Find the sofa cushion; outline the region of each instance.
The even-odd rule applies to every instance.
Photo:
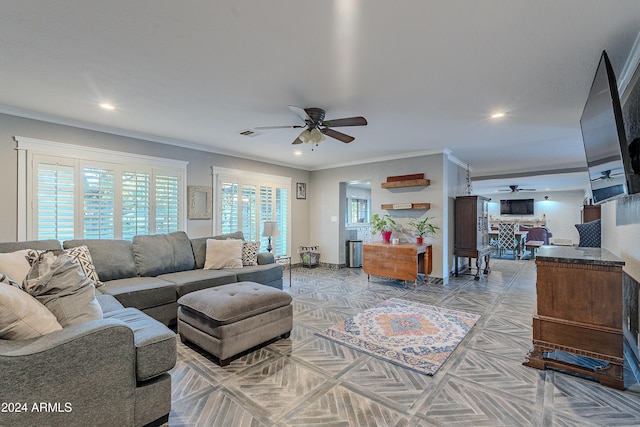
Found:
[[[104,294],[97,290],[96,294],[96,298],[101,307],[103,314],[111,311],[118,310],[125,307],[114,297],[112,295]]]
[[[202,269],[198,270],[193,270],[174,273],[170,273],[158,276],[159,278],[175,283],[177,287],[177,296],[178,298],[188,293],[202,289],[238,282],[237,277],[235,273],[227,269],[223,270],[207,270]]]
[[[134,342],[136,349],[136,381],[145,381],[169,371],[175,366],[177,354],[176,335],[163,324],[134,308],[125,308],[105,313],[105,318],[117,319],[122,321],[134,332]]]
[[[176,284],[156,277],[135,277],[108,281],[104,286],[100,288],[100,292],[113,296],[122,304],[126,307],[134,307],[142,310],[173,303],[176,301]]]
[[[601,247],[601,220],[600,219],[581,224],[574,224],[579,233],[580,239],[579,243],[579,247]]]
[[[210,237],[198,238],[191,239],[191,243],[195,259],[195,269],[200,269],[204,268],[204,266],[206,255],[206,243],[208,239],[212,239],[223,240],[231,239],[244,240],[244,236],[241,231],[237,231],[237,232],[215,236]]]
[[[55,316],[63,328],[102,318],[102,310],[95,297],[95,287],[92,281],[86,277],[79,264],[67,253],[61,250],[43,252],[35,261],[24,280],[23,285],[26,291],[35,297],[47,307]]]
[[[229,269],[236,274],[238,282],[246,281],[265,284],[282,278],[283,274],[283,266],[278,263],[264,265],[248,266],[236,269]]]
[[[207,242],[207,250],[204,268],[205,269],[237,268],[242,267],[242,253],[243,241],[234,239],[223,240],[209,239]]]
[[[291,304],[292,297],[286,292],[256,283],[248,282],[239,282],[190,293],[180,298],[178,304],[207,318],[219,325],[229,324]]]
[[[61,243],[57,240],[51,239],[46,239],[44,240],[36,240],[13,242],[0,242],[0,253],[12,252],[23,249],[45,250],[49,250],[62,249]]]
[[[0,339],[19,340],[34,338],[62,329],[55,316],[41,303],[28,293],[14,286],[3,283],[0,283]]]
[[[152,235],[146,235],[134,236],[133,241],[133,255],[137,271],[140,276],[157,276],[162,274],[193,269],[195,262],[190,240],[184,231],[174,232],[175,233]]]
[[[63,247],[67,249],[85,245],[87,246],[91,255],[99,279],[103,282],[119,279],[137,277],[137,272],[132,252],[132,245],[130,241],[115,239],[78,239],[63,241]]]

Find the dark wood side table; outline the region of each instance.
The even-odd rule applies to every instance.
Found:
[[[622,273],[623,261],[604,249],[561,246],[542,246],[536,256],[537,276],[537,307],[533,317],[533,348],[528,354],[523,365],[543,370],[550,367],[589,376],[598,380],[601,384],[618,389],[624,389],[623,370],[624,365],[622,324],[623,320]],[[554,358],[554,350],[607,362],[604,367],[594,369]]]

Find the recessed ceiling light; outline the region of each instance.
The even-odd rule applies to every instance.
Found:
[[[295,156],[301,156],[302,154],[303,153],[299,150],[296,150],[294,153]]]
[[[499,112],[492,114],[490,117],[493,119],[501,118],[505,116],[505,113],[503,112]]]
[[[99,106],[104,109],[110,110],[114,110],[115,108],[112,104],[106,103],[100,103]]]

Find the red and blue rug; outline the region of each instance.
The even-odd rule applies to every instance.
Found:
[[[434,375],[478,320],[480,315],[428,305],[400,299],[393,298],[355,315],[317,334],[323,337],[375,357],[427,375]]]

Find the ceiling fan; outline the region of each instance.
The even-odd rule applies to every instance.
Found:
[[[509,189],[499,190],[499,191],[503,192],[507,192],[516,193],[520,191],[536,191],[536,189],[530,188],[519,188],[519,186],[517,185],[509,185]]]
[[[367,120],[362,116],[337,119],[325,120],[325,110],[315,107],[303,108],[288,106],[295,113],[304,121],[304,125],[273,126],[255,127],[256,130],[263,129],[294,128],[304,128],[300,135],[291,143],[296,144],[307,143],[316,145],[325,139],[325,135],[346,143],[352,142],[355,138],[351,136],[332,129],[333,127],[356,126],[362,126],[367,125]]]
[[[601,176],[597,178],[592,180],[593,181],[599,180],[614,181],[616,177],[621,176],[625,175],[624,174],[623,172],[613,173],[612,170],[604,170],[606,171],[601,171]]]

